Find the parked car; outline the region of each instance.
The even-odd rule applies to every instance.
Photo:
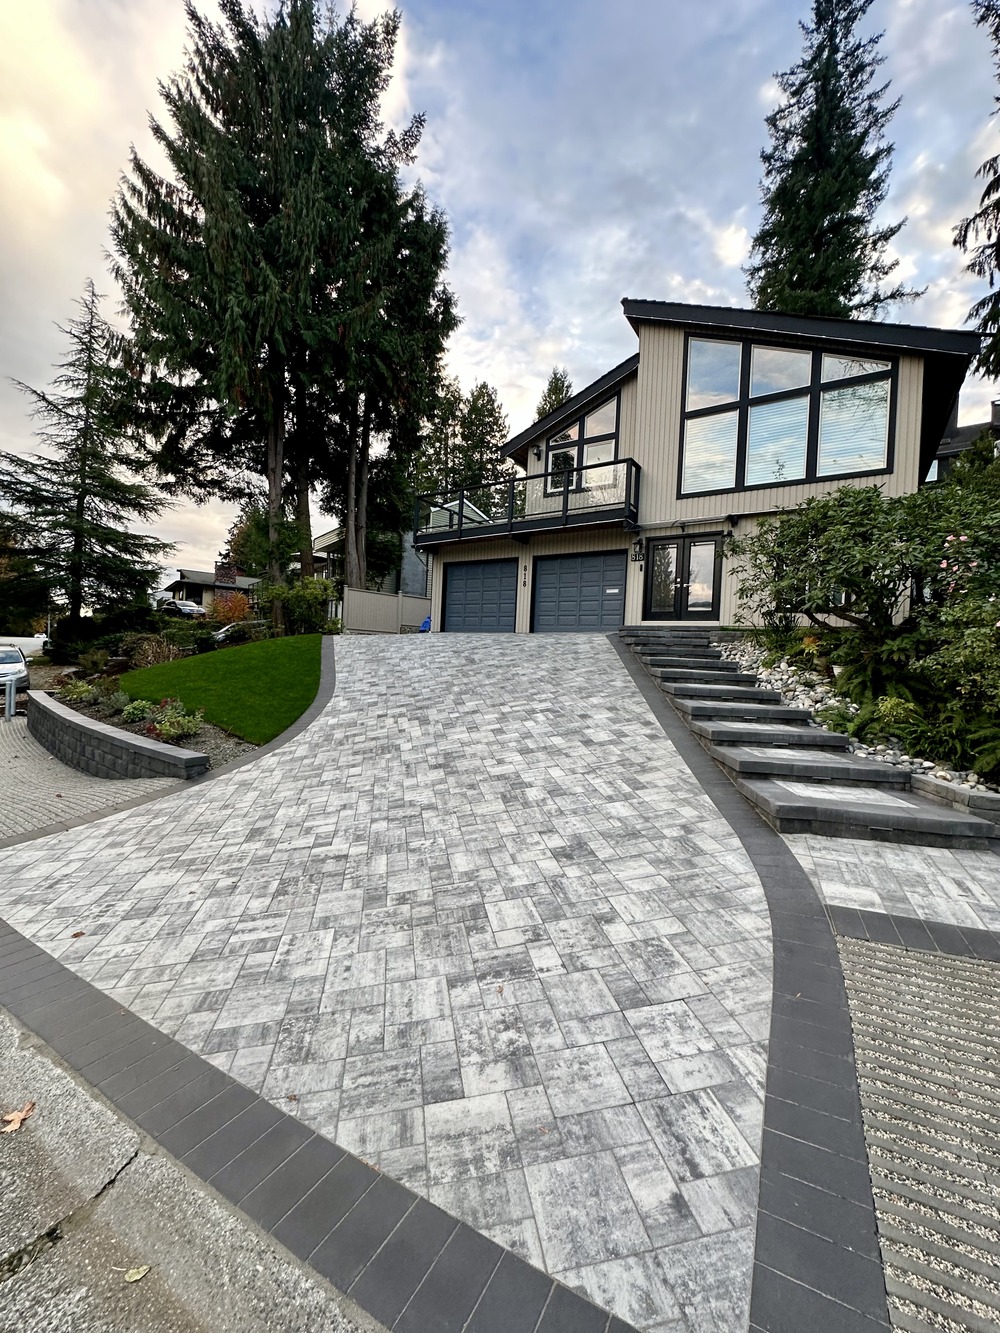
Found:
[[[232,640],[241,638],[244,632],[248,632],[251,638],[257,637],[262,631],[268,628],[268,622],[261,620],[243,620],[230,623],[214,633],[213,637],[216,642],[224,644]]]
[[[158,609],[163,614],[181,617],[194,618],[204,617],[208,614],[203,607],[192,601],[172,599],[162,603]]]
[[[27,661],[23,652],[19,647],[7,646],[0,646],[0,692],[4,691],[8,680],[13,677],[15,682],[15,690],[27,690],[29,686],[29,674]]]

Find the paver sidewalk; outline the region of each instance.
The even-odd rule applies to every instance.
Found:
[[[738,840],[673,750],[605,638],[578,636],[435,636],[338,642],[335,696],[318,721],[283,747],[209,783],[83,828],[0,853],[0,914],[98,986],[329,1136],[644,1330],[742,1330],[746,1326],[771,994],[770,938],[764,893]]]

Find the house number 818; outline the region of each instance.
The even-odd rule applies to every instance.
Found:
[[[526,588],[527,584],[527,575],[528,567],[526,563],[523,565],[522,582],[522,587]]]

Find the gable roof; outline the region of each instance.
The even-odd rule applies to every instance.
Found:
[[[526,466],[528,446],[540,436],[557,430],[564,423],[580,415],[589,404],[615,387],[637,370],[640,356],[636,353],[568,399],[556,409],[510,439],[502,448],[502,455],[513,459],[522,466]]]
[[[164,591],[168,591],[177,587],[182,584],[190,584],[210,587],[214,588],[248,590],[257,586],[261,582],[260,578],[241,576],[237,576],[232,582],[219,582],[214,571],[202,571],[178,568],[178,577],[172,583],[165,585]]]

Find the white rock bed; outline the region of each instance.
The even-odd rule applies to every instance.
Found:
[[[757,675],[761,685],[779,692],[788,704],[814,711],[814,725],[830,730],[815,718],[815,711],[825,707],[838,706],[856,715],[860,708],[836,693],[831,683],[819,674],[791,665],[786,658],[771,666],[763,665],[767,651],[744,640],[734,640],[720,645],[723,656],[737,663],[741,671]],[[852,738],[849,745],[853,752],[867,759],[885,763],[916,773],[920,773],[967,788],[1000,791],[1000,786],[985,781],[973,772],[955,770],[931,760],[909,755],[901,747],[890,744],[868,745]]]

